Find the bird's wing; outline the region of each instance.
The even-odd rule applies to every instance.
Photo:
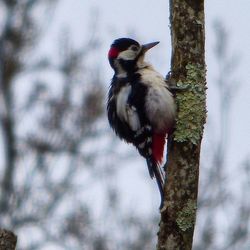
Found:
[[[128,85],[123,86],[120,91],[117,95],[116,102],[116,106],[117,114],[122,121],[126,122],[132,131],[137,131],[139,128],[140,130],[141,125],[138,113],[136,106],[129,102],[132,91],[132,88],[130,84],[126,84]]]
[[[141,125],[138,114],[136,107],[128,104],[126,106],[126,121],[131,129],[131,130],[136,131],[138,131],[141,127]]]
[[[128,103],[128,97],[131,91],[131,87],[127,86],[123,86],[123,87],[116,95],[114,92],[114,88],[111,87],[109,92],[107,110],[108,118],[110,125],[114,130],[118,136],[128,142],[132,142],[134,137],[134,135],[139,128],[140,126],[140,121],[137,113],[137,109],[132,105]]]

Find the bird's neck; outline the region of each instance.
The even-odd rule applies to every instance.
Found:
[[[115,64],[115,69],[114,67],[115,72],[115,76],[118,78],[125,78],[130,76],[134,74],[138,71],[145,68],[151,68],[152,66],[148,63],[147,62],[138,60],[136,63],[131,61],[131,62],[126,61],[121,61]]]

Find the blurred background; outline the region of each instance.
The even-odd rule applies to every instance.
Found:
[[[82,0],[0,0],[0,186],[0,227],[13,230],[18,236],[18,250],[60,250],[64,249],[109,250],[155,250],[159,219],[159,196],[156,185],[148,176],[146,164],[133,147],[118,140],[108,126],[105,110],[106,97],[112,72],[107,60],[107,52],[112,41],[119,37],[131,37],[143,43],[161,41],[148,55],[147,59],[165,76],[169,71],[171,50],[169,23],[169,8],[167,0],[110,1]],[[202,147],[198,213],[194,242],[194,250],[250,249],[250,128],[249,124],[250,34],[250,2],[245,0],[211,0],[206,2],[206,44],[208,117]]]

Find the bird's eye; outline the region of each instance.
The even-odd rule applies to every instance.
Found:
[[[134,45],[132,47],[131,45],[131,50],[136,51],[138,51],[138,47]]]

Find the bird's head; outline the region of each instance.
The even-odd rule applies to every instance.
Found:
[[[159,43],[160,42],[154,42],[142,45],[141,45],[136,41],[132,39],[128,38],[120,38],[115,40],[112,44],[110,49],[108,53],[108,58],[111,66],[117,74],[125,74],[136,71],[142,64],[143,66],[145,53],[150,49]]]

